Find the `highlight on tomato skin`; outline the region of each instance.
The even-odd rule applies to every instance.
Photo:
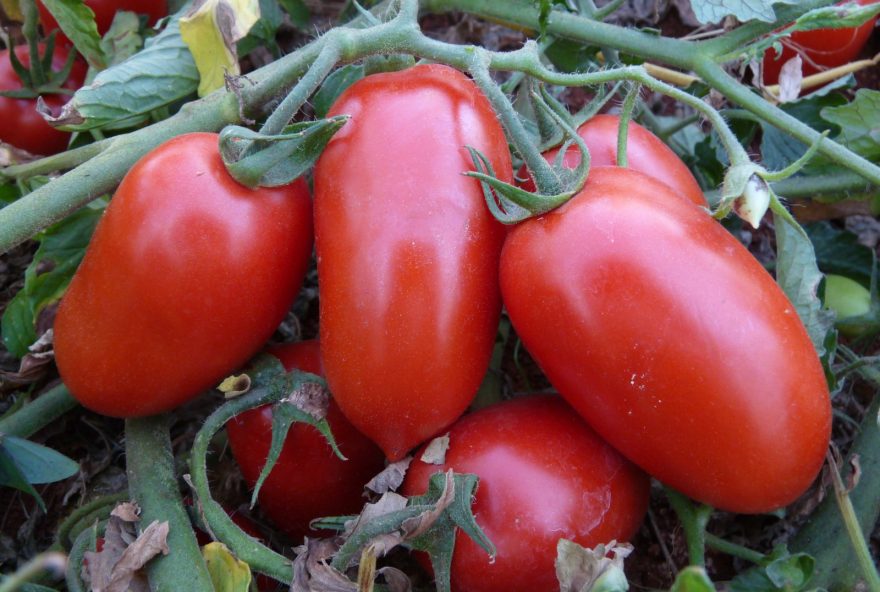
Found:
[[[299,290],[312,253],[312,208],[307,186],[301,178],[286,187],[250,189],[236,182],[228,173],[218,151],[218,134],[197,133],[178,136],[152,150],[135,164],[125,176],[98,225],[83,260],[60,304],[54,327],[56,361],[62,378],[78,402],[93,411],[116,417],[137,417],[166,412],[210,389],[253,356],[262,347],[288,311]]]
[[[677,194],[700,206],[708,206],[707,201],[696,179],[687,166],[662,140],[647,129],[636,122],[630,121],[627,132],[627,167],[644,173],[666,184]],[[590,153],[590,167],[617,166],[618,135],[620,120],[618,115],[600,114],[594,116],[578,127],[578,134],[584,141]],[[580,162],[580,151],[573,145],[567,149],[563,161],[565,167],[575,169]],[[524,180],[521,184],[522,188],[534,193],[537,189],[524,164],[517,173],[517,177]],[[546,160],[553,163],[560,149],[554,148],[543,153]]]
[[[583,190],[560,208],[514,227],[504,245],[500,273],[504,303],[516,332],[555,388],[610,444],[657,479],[694,499],[731,512],[762,513],[790,504],[808,488],[821,468],[830,437],[831,411],[828,389],[820,361],[794,307],[770,275],[738,241],[704,211],[674,194],[667,186],[637,171],[613,167],[594,167]]]
[[[802,74],[806,76],[828,69],[846,64],[857,58],[868,41],[878,18],[874,17],[858,27],[834,29],[819,29],[807,31],[795,31],[789,38],[781,40],[782,50],[778,55],[772,47],[766,51],[762,63],[763,84],[770,85],[778,83],[780,72],[785,63],[797,55],[802,57]],[[862,6],[873,4],[880,0],[855,0]]]
[[[352,119],[331,139],[315,167],[315,230],[320,299],[320,334],[323,360],[329,387],[342,411],[359,430],[381,446],[390,461],[400,460],[414,447],[439,433],[466,410],[486,373],[500,317],[500,294],[497,281],[498,259],[505,229],[488,211],[479,182],[461,174],[474,168],[466,145],[482,151],[504,181],[512,180],[512,167],[506,138],[489,102],[470,79],[454,68],[435,64],[368,76],[347,88],[327,115],[349,114]]]
[[[359,513],[365,501],[362,495],[365,484],[384,468],[384,454],[375,444],[354,428],[331,399],[327,420],[338,446],[348,460],[339,459],[321,434],[312,426],[296,423],[291,426],[276,464],[263,484],[258,496],[257,504],[274,524],[296,542],[301,542],[304,536],[316,537],[328,534],[310,529],[309,524],[315,518]],[[226,428],[232,452],[248,485],[253,488],[266,461],[271,443],[273,409],[267,404],[238,415],[227,423]],[[286,370],[297,369],[323,376],[320,360],[320,345],[316,339],[270,347],[267,351],[280,359]]]
[[[451,469],[459,473],[472,473],[480,477],[473,508],[476,521],[498,550],[493,562],[477,544],[463,533],[457,533],[450,572],[453,592],[549,592],[559,590],[554,567],[558,540],[563,537],[589,548],[612,540],[625,541],[635,534],[646,514],[650,487],[648,476],[608,445],[558,396],[528,395],[491,406],[460,418],[449,430],[449,447],[442,465],[429,464],[421,460],[424,447],[416,453],[401,490],[407,496],[425,493],[430,475]]]
[[[0,140],[15,147],[37,155],[51,155],[65,150],[70,140],[70,133],[56,129],[47,123],[36,109],[37,99],[25,99],[6,97],[0,97],[0,121],[4,122],[0,127]],[[22,84],[10,61],[8,49],[1,49],[0,54],[0,90],[16,90],[22,88]],[[63,89],[76,90],[82,85],[86,74],[86,65],[78,57],[74,63],[67,81],[63,85]],[[50,110],[57,111],[70,99],[70,95],[52,94],[45,94],[41,96]],[[70,50],[56,46],[52,60],[52,68],[57,72],[64,68]],[[27,45],[15,46],[15,54],[24,67],[29,67],[30,55]],[[38,50],[42,52],[46,49],[41,43]]]

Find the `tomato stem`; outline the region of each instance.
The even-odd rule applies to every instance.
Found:
[[[129,480],[129,492],[132,499],[141,507],[140,524],[143,529],[154,521],[170,523],[167,541],[170,553],[150,560],[146,567],[152,589],[167,590],[187,589],[196,592],[213,592],[213,585],[189,519],[184,507],[175,472],[169,431],[171,420],[169,414],[149,417],[126,419],[125,426],[127,475]]]
[[[628,166],[627,150],[628,130],[629,123],[632,118],[636,102],[640,89],[640,85],[634,84],[628,90],[624,99],[621,111],[618,132],[617,159],[617,166],[625,168]]]
[[[29,437],[44,427],[52,423],[67,412],[78,406],[78,402],[73,398],[67,388],[61,384],[44,393],[11,415],[0,420],[0,433],[25,438]]]
[[[663,486],[668,500],[682,523],[688,548],[690,565],[704,567],[705,563],[706,529],[713,508],[705,504],[695,505],[687,497],[671,488]]]
[[[765,559],[765,555],[761,553],[722,538],[707,532],[705,535],[705,542],[708,547],[735,557],[737,557],[756,564],[760,564]]]

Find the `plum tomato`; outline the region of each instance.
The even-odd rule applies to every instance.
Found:
[[[300,179],[285,187],[250,189],[238,183],[228,174],[218,150],[218,134],[196,133],[176,137],[146,154],[127,173],[97,227],[84,258],[60,304],[55,323],[55,354],[61,376],[75,397],[87,408],[116,417],[144,416],[168,411],[211,387],[242,364],[261,348],[292,305],[310,260],[312,241],[312,207],[306,183]]]
[[[503,300],[515,329],[556,390],[615,448],[654,477],[693,498],[725,510],[747,513],[765,512],[791,503],[810,485],[822,465],[830,435],[831,411],[828,390],[820,360],[794,307],[768,273],[737,240],[703,210],[674,195],[668,186],[634,170],[613,167],[594,168],[583,190],[560,208],[516,226],[504,242],[500,271]]]
[[[331,399],[327,420],[339,447],[348,460],[344,461],[336,456],[322,435],[313,426],[297,423],[291,426],[278,460],[259,491],[258,504],[269,519],[295,541],[301,541],[304,535],[318,536],[321,532],[309,529],[310,520],[320,517],[358,513],[365,502],[362,496],[365,484],[384,467],[384,455],[380,449],[350,424]],[[267,405],[242,413],[227,423],[226,427],[232,452],[248,484],[253,488],[265,463],[271,443],[272,407]],[[287,370],[297,369],[322,376],[319,341],[313,340],[272,347],[268,351],[279,359]]]
[[[676,193],[701,206],[706,206],[707,202],[698,182],[683,161],[658,137],[638,123],[631,121],[628,127],[627,146],[627,167],[644,173],[666,184]],[[592,167],[617,165],[618,132],[620,120],[618,115],[601,114],[593,117],[581,125],[577,131],[584,140],[590,153],[590,163]],[[580,162],[580,152],[576,146],[569,146],[563,160],[564,166],[574,169]],[[533,180],[524,165],[518,172],[518,177],[526,180],[521,184],[524,189],[534,192],[536,188]],[[554,148],[544,153],[545,159],[552,163],[556,157],[560,148]]]
[[[466,146],[472,146],[486,155],[501,178],[509,182],[513,176],[507,142],[488,100],[465,74],[443,65],[421,65],[403,71],[371,75],[350,86],[335,103],[328,115],[349,114],[351,118],[329,143],[317,163],[315,173],[315,225],[320,297],[320,335],[323,361],[330,390],[345,415],[359,430],[379,444],[391,461],[399,460],[413,447],[440,432],[462,414],[475,395],[486,372],[499,321],[498,260],[505,229],[490,215],[478,182],[461,174],[474,168]]]
[[[483,549],[462,533],[457,533],[450,572],[454,592],[550,592],[560,589],[553,569],[558,539],[565,538],[587,547],[629,539],[637,530],[648,508],[649,478],[603,441],[559,396],[524,396],[485,408],[459,419],[449,430],[449,445],[443,466],[421,462],[419,450],[408,472],[401,491],[408,496],[425,493],[430,475],[452,468],[455,472],[476,474],[479,478],[473,509],[478,523],[498,551],[494,563]]]

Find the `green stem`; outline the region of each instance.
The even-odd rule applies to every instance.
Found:
[[[38,576],[45,573],[55,573],[64,574],[66,565],[66,558],[64,554],[50,551],[39,554],[13,573],[7,576],[0,584],[0,592],[15,592],[19,590],[26,584]]]
[[[664,487],[668,500],[678,516],[684,529],[688,549],[690,565],[705,567],[706,527],[712,512],[712,508],[703,504],[696,506],[684,495],[668,487]]]
[[[60,384],[46,392],[27,404],[10,416],[0,420],[0,433],[11,435],[23,438],[29,437],[44,427],[50,424],[67,412],[78,406],[78,402],[72,397],[69,391],[64,385]]]
[[[83,531],[75,540],[70,551],[66,573],[66,581],[68,592],[85,592],[85,587],[81,577],[81,571],[83,566],[84,556],[87,551],[95,551],[96,547],[97,534],[101,527],[97,526]]]
[[[242,531],[230,518],[220,504],[212,499],[207,472],[207,454],[213,436],[222,429],[228,420],[248,409],[261,405],[276,402],[284,397],[288,390],[257,388],[246,394],[231,400],[212,413],[204,422],[193,443],[190,459],[190,467],[192,483],[198,499],[198,507],[206,524],[216,538],[226,544],[236,557],[249,564],[252,569],[268,575],[282,582],[289,583],[293,578],[292,564],[290,560],[270,549]]]
[[[7,179],[24,179],[38,175],[44,175],[57,171],[71,169],[95,157],[103,152],[112,144],[112,140],[104,140],[22,164],[13,165],[0,170],[0,180]]]
[[[83,529],[79,528],[85,523],[92,524],[96,518],[107,518],[115,505],[128,499],[130,494],[126,491],[120,493],[101,496],[83,505],[72,512],[62,521],[57,530],[55,541],[58,548],[68,548],[75,540]]]
[[[625,168],[628,166],[627,148],[628,134],[628,129],[633,113],[640,88],[640,85],[633,85],[626,94],[623,102],[618,129],[617,166]]]
[[[737,557],[756,564],[760,564],[765,559],[765,555],[761,553],[722,538],[707,532],[705,535],[705,542],[708,547],[735,557]]]
[[[593,19],[598,20],[603,20],[612,14],[620,8],[624,4],[625,0],[613,0],[596,11],[592,16]]]
[[[155,592],[170,592],[184,589],[195,592],[213,592],[213,585],[183,503],[174,469],[174,462],[169,433],[170,417],[165,415],[151,417],[127,419],[125,427],[127,470],[131,497],[141,508],[140,523],[143,529],[155,521],[169,523],[167,543],[171,553],[152,559],[146,566],[151,588]]]
[[[22,33],[26,40],[28,45],[30,63],[29,68],[31,75],[31,83],[33,88],[37,88],[43,85],[47,82],[47,76],[43,69],[41,57],[39,49],[39,34],[38,30],[39,18],[39,14],[34,0],[20,0],[19,5],[24,19],[24,23],[22,29]]]

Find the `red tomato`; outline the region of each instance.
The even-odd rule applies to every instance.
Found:
[[[876,16],[857,28],[823,29],[794,32],[789,38],[781,40],[783,50],[779,56],[774,49],[768,49],[763,58],[763,82],[768,85],[777,83],[782,66],[798,54],[803,58],[802,73],[806,76],[851,62],[858,56],[870,37],[877,20]],[[861,5],[875,4],[880,0],[856,0]]]
[[[514,327],[553,385],[612,446],[661,481],[698,500],[735,512],[763,512],[789,504],[807,488],[821,467],[829,440],[831,415],[828,390],[820,363],[795,309],[763,267],[724,228],[698,208],[677,197],[663,184],[631,169],[601,167],[593,170],[583,191],[560,208],[515,227],[504,245],[500,270],[503,299]]]
[[[348,114],[353,117],[333,138],[317,163],[315,174],[315,223],[320,289],[320,330],[323,362],[330,388],[341,409],[353,424],[381,447],[392,462],[400,459],[413,447],[438,433],[460,416],[472,400],[487,369],[501,309],[496,270],[505,229],[488,213],[479,183],[461,174],[474,168],[465,146],[473,146],[488,156],[499,175],[510,182],[512,175],[507,143],[489,103],[472,82],[458,71],[443,65],[422,65],[400,72],[372,75],[352,85],[333,106],[329,115]]]
[[[615,540],[626,540],[636,532],[648,508],[649,478],[599,438],[561,398],[553,396],[528,396],[490,406],[463,418],[451,427],[449,448],[443,466],[427,464],[417,459],[411,464],[402,490],[407,496],[425,493],[430,475],[453,468],[456,472],[476,474],[480,480],[473,507],[477,522],[497,548],[495,562],[468,536],[457,534],[451,572],[452,590],[464,592],[548,592],[559,590],[554,568],[557,542],[562,537],[588,547]]]
[[[305,182],[300,179],[287,187],[251,190],[237,183],[226,171],[218,151],[216,134],[200,133],[180,136],[159,146],[136,163],[123,180],[99,224],[84,259],[60,305],[55,324],[55,357],[64,383],[84,406],[103,414],[120,417],[142,416],[165,412],[198,395],[245,362],[262,346],[291,306],[308,264],[312,245],[311,204]]]
[[[95,14],[95,19],[99,34],[103,36],[109,29],[117,11],[128,11],[148,15],[148,24],[152,25],[160,18],[167,15],[167,2],[163,0],[84,0],[84,4],[90,8]],[[37,4],[40,15],[40,20],[44,33],[48,34],[53,30],[58,29],[58,23],[41,1],[38,0]],[[58,39],[68,43],[69,39],[59,32]]]
[[[0,97],[0,121],[5,122],[0,128],[0,140],[33,154],[48,155],[64,151],[67,147],[70,134],[56,129],[49,125],[36,110],[36,99],[20,99]],[[21,81],[11,65],[8,50],[0,50],[0,90],[16,90],[22,87]],[[69,79],[63,86],[74,91],[82,85],[87,68],[79,59],[74,64]],[[49,108],[54,111],[59,109],[69,100],[70,96],[57,94],[47,94],[42,97]],[[53,57],[53,69],[60,70],[64,67],[67,57],[67,49],[56,48]],[[23,45],[15,48],[16,56],[27,67],[30,63],[29,49]]]
[[[628,167],[648,175],[666,184],[676,193],[701,206],[708,205],[700,186],[688,168],[669,147],[650,131],[632,120],[628,128],[627,151]],[[617,165],[618,134],[620,118],[615,115],[600,114],[593,117],[580,126],[577,131],[584,140],[589,150],[591,167]],[[576,146],[569,146],[564,158],[564,166],[574,169],[580,164],[580,152]],[[523,188],[532,192],[536,191],[536,187],[524,164],[518,172],[518,177],[525,180],[522,184]],[[545,160],[552,163],[559,151],[558,147],[544,153]]]
[[[290,428],[281,454],[259,493],[258,502],[268,517],[296,542],[306,535],[317,536],[317,531],[309,529],[309,522],[318,517],[358,513],[365,502],[362,496],[364,485],[384,467],[384,455],[376,446],[349,423],[331,399],[327,418],[338,446],[348,460],[344,462],[335,455],[323,436],[313,427],[299,423]],[[231,449],[247,482],[253,488],[265,463],[271,442],[272,408],[268,405],[243,413],[232,420],[226,425]],[[278,357],[288,371],[294,368],[321,375],[319,342],[315,340],[278,346],[268,351]]]

